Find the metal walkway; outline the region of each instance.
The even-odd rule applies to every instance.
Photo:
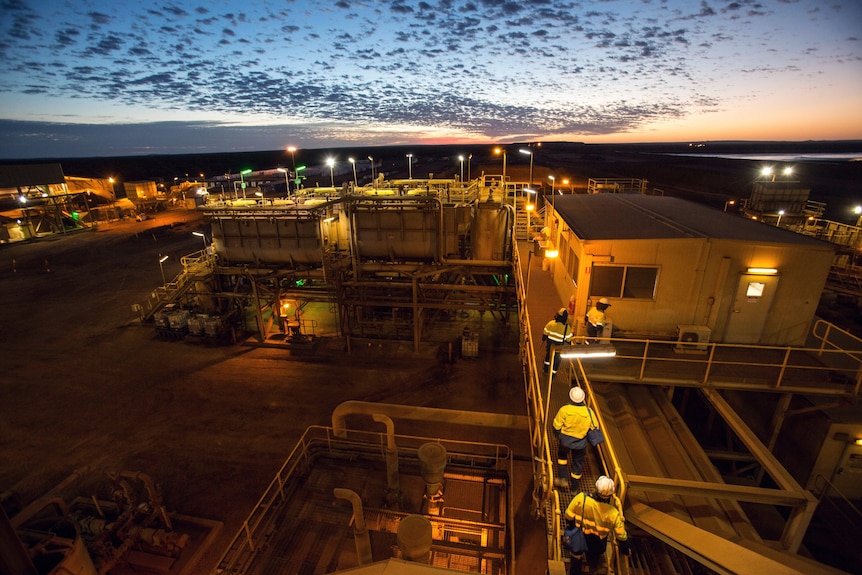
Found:
[[[818,502],[815,497],[797,483],[721,396],[721,389],[853,397],[859,392],[860,352],[846,352],[837,342],[846,336],[825,322],[815,330],[818,346],[812,349],[758,348],[712,344],[697,350],[676,350],[676,341],[613,340],[619,354],[611,360],[587,359],[565,360],[553,381],[540,373],[545,348],[540,336],[544,325],[561,306],[549,274],[541,269],[540,259],[531,257],[529,244],[521,242],[516,264],[519,278],[530,277],[528,296],[524,280],[519,287],[521,323],[525,328],[523,347],[535,472],[534,506],[536,514],[547,517],[550,573],[562,573],[568,558],[559,544],[565,509],[577,491],[552,487],[557,449],[550,426],[557,409],[566,402],[569,387],[576,384],[587,390],[588,404],[595,409],[608,441],[597,448],[588,448],[585,474],[577,488],[589,491],[597,476],[604,473],[617,479],[617,505],[624,514],[629,531],[638,533],[631,558],[616,554],[616,545],[609,545],[609,565],[615,573],[675,573],[711,571],[721,573],[841,573],[797,554]],[[775,484],[775,488],[727,484],[671,403],[673,388],[698,388]],[[751,502],[783,510],[779,539],[771,542],[758,533],[739,503]]]

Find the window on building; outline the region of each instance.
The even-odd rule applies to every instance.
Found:
[[[570,252],[569,260],[567,266],[567,272],[573,283],[576,288],[578,284],[578,273],[580,265],[579,263],[579,259],[573,248]]]
[[[605,297],[631,299],[654,299],[657,282],[658,267],[620,266],[593,265],[591,272],[590,297]]]

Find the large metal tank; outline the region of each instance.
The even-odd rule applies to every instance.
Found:
[[[495,202],[479,202],[475,206],[471,231],[471,239],[472,259],[486,261],[490,260],[497,261],[506,260],[509,252],[508,245],[510,240],[512,224],[511,211],[499,203]]]
[[[353,227],[359,259],[412,260],[436,260],[439,254],[441,212],[439,204],[428,202],[411,204],[407,203],[393,203],[365,204],[357,206],[353,213]]]
[[[234,219],[218,219],[212,222],[212,231],[215,250],[221,259],[231,264],[242,263],[291,265],[320,265],[323,254],[320,236],[320,222],[316,219],[280,218],[246,218],[238,217]]]

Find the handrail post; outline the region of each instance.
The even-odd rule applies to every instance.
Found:
[[[785,351],[784,359],[781,366],[778,377],[775,384],[775,389],[778,389],[781,385],[789,360],[791,352],[793,348],[788,347]]]
[[[709,376],[713,362],[715,351],[718,348],[714,342],[709,344],[710,346],[710,352],[706,364],[704,376],[702,382],[705,386],[707,384]]]
[[[638,380],[643,380],[646,366],[646,363],[649,353],[650,340],[648,338],[645,343],[644,349],[641,361],[641,367],[639,373]]]

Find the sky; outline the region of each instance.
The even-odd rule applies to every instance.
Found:
[[[512,0],[367,1],[221,0],[129,1],[125,0],[0,0],[0,159],[15,159],[205,153],[329,147],[553,141],[620,143],[750,140],[808,141],[862,139],[862,2],[855,0],[597,0],[590,1]]]

